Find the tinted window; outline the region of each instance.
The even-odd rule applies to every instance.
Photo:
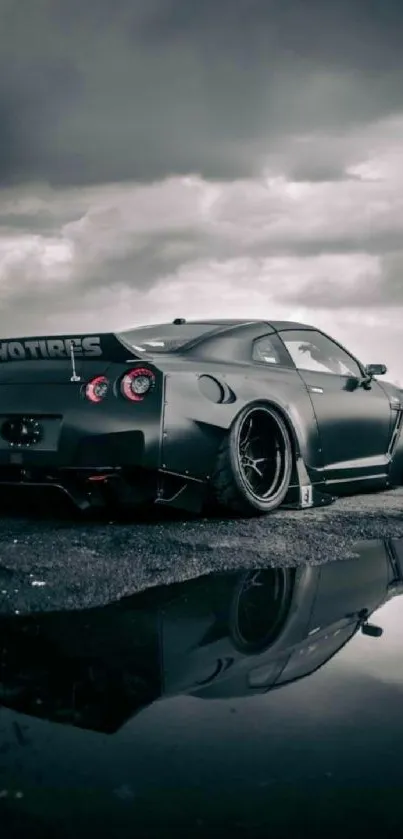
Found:
[[[168,324],[159,324],[151,326],[143,326],[117,334],[136,351],[148,353],[166,353],[181,349],[194,340],[215,332],[218,329],[211,324],[189,323],[180,325]]]
[[[268,335],[262,336],[253,342],[252,349],[252,360],[256,362],[270,366],[280,365],[293,368],[294,366],[286,349],[278,334],[274,333]]]
[[[297,369],[318,372],[322,372],[345,376],[361,378],[361,371],[356,361],[344,350],[328,337],[316,331],[296,331],[288,330],[281,333],[281,337]]]
[[[279,354],[274,345],[274,342],[270,336],[266,336],[254,342],[252,356],[254,361],[270,364],[279,364],[281,363]]]

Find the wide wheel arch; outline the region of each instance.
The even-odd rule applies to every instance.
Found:
[[[258,400],[252,400],[248,404],[253,404],[258,402],[271,408],[271,409],[275,415],[277,413],[284,422],[287,427],[289,433],[293,451],[293,457],[296,459],[300,454],[300,447],[296,431],[293,422],[284,408],[271,400],[267,399],[260,399]]]
[[[281,505],[285,497],[285,487],[289,488],[293,483],[296,473],[296,464],[299,451],[298,439],[291,420],[279,406],[271,400],[258,398],[247,401],[233,417],[232,421],[225,430],[218,448],[216,466],[211,479],[213,493],[218,503],[234,511],[243,512],[247,515],[258,515],[267,512]],[[246,489],[243,468],[239,463],[239,451],[236,455],[243,419],[247,420],[248,412],[258,411],[267,412],[268,420],[277,424],[278,435],[273,440],[278,440],[274,445],[275,455],[264,444],[258,456],[265,456],[269,458],[269,462],[280,457],[284,465],[277,464],[275,472],[281,471],[274,479],[273,494],[259,497],[260,490],[253,490],[251,499],[250,487]],[[261,441],[272,440],[266,437],[263,425]],[[269,488],[265,491],[270,492],[270,470],[268,474]],[[254,458],[255,454],[250,450],[248,457]],[[281,480],[276,489],[277,480]],[[279,479],[282,470],[284,475]],[[280,449],[284,449],[280,455]]]
[[[293,459],[292,476],[292,482],[298,483],[296,468],[297,459],[301,456],[301,448],[297,433],[293,422],[286,410],[282,406],[270,399],[266,398],[258,398],[249,400],[241,407],[233,417],[230,424],[224,433],[228,433],[231,427],[237,420],[240,415],[245,408],[252,405],[259,404],[268,407],[281,418],[286,426],[289,433],[292,450]]]

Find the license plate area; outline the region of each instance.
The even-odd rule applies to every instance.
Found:
[[[6,452],[15,453],[27,451],[44,452],[54,452],[58,450],[59,440],[62,422],[62,416],[57,416],[26,414],[5,414],[0,416],[0,452]],[[16,440],[11,441],[6,438],[5,425],[11,421],[19,422],[24,420],[33,420],[38,426],[41,433],[38,439],[24,442],[23,435]]]

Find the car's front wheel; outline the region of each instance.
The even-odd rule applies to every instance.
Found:
[[[291,481],[293,458],[292,444],[287,426],[280,414],[268,404],[255,402],[245,407],[236,418],[220,446],[212,481],[213,492],[216,500],[220,505],[233,512],[249,516],[267,513],[279,507],[286,497]]]

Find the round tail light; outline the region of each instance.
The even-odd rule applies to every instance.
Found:
[[[121,381],[121,392],[128,400],[137,402],[142,401],[147,394],[153,389],[155,382],[155,375],[152,370],[145,368],[137,368],[126,373]]]
[[[108,379],[104,376],[98,376],[87,383],[85,390],[85,395],[88,400],[94,403],[98,403],[102,401],[108,393],[109,387],[109,383]]]

